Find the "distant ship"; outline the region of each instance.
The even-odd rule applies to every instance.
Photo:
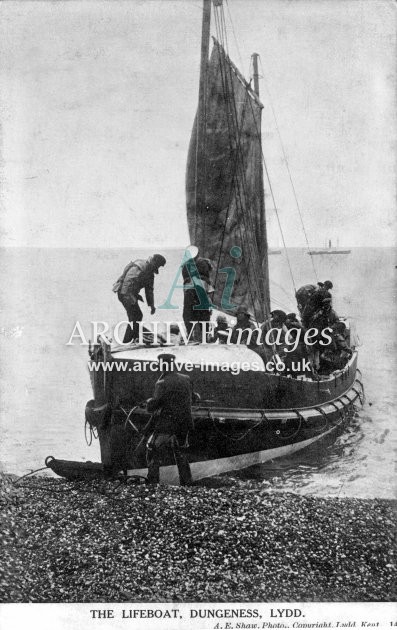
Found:
[[[279,255],[281,254],[281,250],[279,249],[269,249],[268,252],[269,255]]]
[[[332,245],[332,241],[330,239],[328,242],[328,247],[325,246],[324,248],[313,250],[308,251],[309,256],[310,255],[320,255],[343,254],[347,254],[351,253],[351,249],[343,249],[339,248],[339,243],[337,243],[337,247],[333,247]]]

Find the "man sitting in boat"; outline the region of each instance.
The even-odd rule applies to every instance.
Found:
[[[256,328],[253,322],[253,316],[247,307],[242,305],[237,308],[236,315],[237,320],[235,325],[232,330],[229,342],[235,344],[256,345],[257,333],[252,333]]]
[[[296,313],[289,313],[286,315],[286,319],[284,324],[285,326],[288,330],[293,329],[302,329],[303,327],[301,323],[298,319]]]
[[[301,335],[299,338],[296,348],[284,353],[280,357],[286,368],[285,373],[290,375],[291,377],[296,378],[300,375],[304,375],[308,376],[311,374],[311,370],[305,368],[309,355],[305,344]],[[300,325],[298,321],[298,326],[291,327],[289,330],[288,335],[289,340],[292,346],[296,340],[298,333],[299,335]]]
[[[228,338],[230,329],[226,316],[223,314],[219,314],[216,319],[216,325],[214,329],[213,334],[210,340],[211,343],[223,343],[223,344],[227,343]]]
[[[147,442],[148,483],[159,483],[160,465],[164,463],[164,459],[167,453],[171,451],[179,472],[180,484],[185,485],[190,484],[192,480],[189,464],[185,455],[181,449],[187,442],[188,432],[194,428],[191,410],[193,391],[189,376],[180,374],[176,369],[174,361],[176,356],[169,354],[160,354],[158,359],[163,368],[163,372],[156,384],[153,397],[147,401],[147,410],[153,414],[150,423],[151,434]]]
[[[151,308],[151,314],[155,314],[154,297],[154,275],[159,273],[159,268],[165,265],[166,261],[165,257],[159,254],[155,254],[146,260],[137,260],[129,263],[113,287],[113,291],[116,292],[120,301],[126,310],[129,323],[124,336],[123,343],[129,343],[138,337],[139,332],[138,323],[143,320],[143,315],[138,302],[143,300],[139,292],[144,288],[147,305]]]
[[[182,273],[184,285],[184,295],[183,318],[188,336],[195,322],[206,322],[210,321],[212,304],[211,297],[214,291],[211,281],[212,262],[208,259],[199,257],[197,247],[191,247],[193,255],[182,267]],[[197,334],[201,337],[201,326],[196,325],[193,335]]]
[[[342,369],[346,364],[352,355],[352,351],[347,342],[345,337],[346,331],[346,325],[342,322],[338,321],[334,325],[331,332],[332,342],[330,346],[325,349],[321,356],[321,370],[324,372],[330,373],[335,370]]]

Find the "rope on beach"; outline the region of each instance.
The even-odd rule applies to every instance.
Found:
[[[13,482],[13,485],[15,485],[25,478],[33,474],[42,470],[47,469],[47,466],[45,466],[38,469],[32,471],[24,475]]]

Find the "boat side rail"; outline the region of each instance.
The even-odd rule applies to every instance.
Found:
[[[210,412],[213,417],[221,417],[233,418],[241,420],[260,420],[264,414],[269,419],[284,417],[282,418],[295,418],[297,413],[300,413],[307,416],[313,416],[323,412],[318,409],[324,410],[328,406],[338,411],[337,403],[341,404],[341,409],[351,404],[358,398],[362,402],[360,393],[355,386],[356,380],[348,391],[355,394],[350,396],[346,392],[334,399],[323,403],[320,405],[315,405],[302,408],[282,408],[278,409],[270,408],[241,408],[219,407],[211,405],[201,405],[202,401],[197,405],[192,405],[192,412],[195,417],[208,417]],[[141,403],[135,403],[130,409],[119,406],[126,416],[126,422],[129,421],[134,414],[146,416],[150,415],[145,406]]]

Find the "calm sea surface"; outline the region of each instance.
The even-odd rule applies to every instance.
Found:
[[[130,258],[145,257],[153,252],[146,251],[79,249],[0,249],[2,294],[0,321],[1,362],[0,411],[0,458],[2,471],[22,474],[42,466],[47,455],[68,459],[100,461],[98,442],[88,448],[84,438],[84,409],[86,401],[92,397],[87,366],[87,349],[78,345],[66,346],[77,319],[91,339],[90,322],[100,320],[113,324],[124,318],[124,311],[110,287]],[[315,263],[319,279],[332,279],[334,302],[337,312],[352,318],[361,340],[359,366],[363,373],[367,402],[347,431],[335,441],[297,454],[291,459],[276,460],[273,464],[230,476],[238,484],[269,485],[278,491],[288,490],[304,494],[369,497],[394,497],[396,493],[394,464],[397,444],[396,413],[396,279],[397,275],[395,250],[383,248],[356,248],[350,255],[316,256]],[[271,289],[275,307],[296,310],[286,254],[270,256]],[[182,250],[162,250],[169,262],[156,279],[155,294],[156,304],[163,302],[182,256]],[[315,281],[311,258],[301,249],[290,249],[288,253],[297,286]],[[182,319],[180,310],[166,313],[166,318],[174,321]],[[157,319],[165,318],[163,311],[155,314]],[[145,310],[145,316],[150,320],[154,319]]]

